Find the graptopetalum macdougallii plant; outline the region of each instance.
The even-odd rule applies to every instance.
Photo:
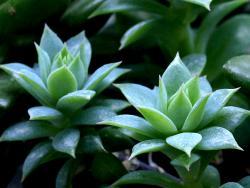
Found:
[[[106,120],[100,123],[127,129],[127,134],[140,142],[133,147],[130,159],[144,153],[161,151],[171,159],[171,163],[174,167],[179,175],[180,179],[169,177],[155,172],[139,171],[126,175],[116,182],[114,186],[125,184],[138,183],[156,185],[163,187],[210,187],[215,186],[218,181],[212,181],[210,186],[206,177],[202,179],[203,172],[213,168],[211,167],[207,168],[209,162],[219,150],[226,149],[235,149],[242,150],[234,138],[232,131],[249,115],[249,111],[244,109],[232,106],[224,106],[238,89],[220,89],[213,92],[209,83],[205,77],[200,77],[191,73],[177,54],[173,61],[159,79],[159,85],[153,89],[137,84],[125,83],[116,85],[127,99],[140,113],[144,118],[133,115],[117,115]],[[145,180],[146,176],[148,180]]]
[[[14,77],[17,82],[39,102],[41,106],[32,107],[27,111],[30,117],[29,121],[22,122],[8,128],[0,137],[1,141],[24,141],[39,138],[45,138],[28,155],[23,165],[23,180],[39,165],[57,158],[72,156],[70,160],[64,165],[58,174],[56,185],[57,188],[67,187],[69,178],[73,176],[72,168],[76,168],[73,158],[89,149],[103,149],[100,138],[91,131],[88,132],[86,127],[102,120],[107,117],[115,116],[115,112],[124,108],[129,104],[125,101],[112,99],[96,100],[92,104],[88,104],[93,98],[107,87],[116,79],[129,70],[116,67],[120,66],[120,62],[107,64],[103,65],[90,75],[88,73],[91,57],[91,47],[83,31],[63,44],[62,40],[46,25],[39,45],[35,44],[38,55],[38,63],[32,68],[20,63],[13,63],[1,65],[2,69]],[[84,124],[83,132],[79,126]],[[87,105],[85,109],[82,108]]]

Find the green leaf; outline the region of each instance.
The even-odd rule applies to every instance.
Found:
[[[140,39],[150,31],[151,31],[152,28],[154,28],[154,24],[155,20],[145,20],[147,21],[138,22],[140,23],[136,24],[126,31],[126,32],[122,37],[120,42],[121,44],[119,48],[120,49],[122,49],[130,45]]]
[[[239,85],[248,90],[250,90],[250,79],[248,76],[250,69],[250,65],[249,63],[250,59],[250,55],[242,55],[240,56],[234,57],[229,60],[223,67],[229,78],[234,82]]]
[[[47,137],[52,136],[57,133],[58,129],[54,127],[46,122],[38,121],[27,121],[25,122],[21,122],[14,125],[6,129],[3,133],[0,138],[1,141],[22,141],[29,140],[37,138]]]
[[[219,187],[221,183],[220,179],[220,175],[218,170],[214,167],[210,165],[208,165],[201,176],[201,180],[202,184],[205,188],[215,188]]]
[[[26,158],[24,162],[22,171],[23,173],[22,177],[22,181],[34,170],[40,165],[53,160],[60,157],[56,151],[53,148],[49,142],[43,142],[34,147],[31,151]]]
[[[167,92],[169,96],[171,96],[180,88],[182,84],[186,82],[191,78],[191,74],[189,70],[187,68],[182,62],[178,53],[177,54],[175,58],[170,64],[163,74],[162,77],[162,78],[167,89]]]
[[[23,64],[19,63],[10,63],[8,64],[0,65],[1,69],[2,69],[9,74],[13,76],[15,73],[19,73],[21,69],[22,70],[24,69],[31,72],[33,72],[35,71],[31,68]]]
[[[141,142],[140,142],[137,144],[132,148],[132,152],[130,158],[131,159],[139,155],[144,153],[148,153],[155,152],[163,150],[166,146],[166,142],[164,140],[158,139],[151,139],[153,140],[148,140]]]
[[[161,77],[159,77],[159,89],[158,94],[159,92],[158,96],[159,94],[158,101],[159,109],[165,114],[167,114],[168,108],[168,99],[167,90],[165,86]]]
[[[139,106],[156,107],[156,97],[153,91],[146,87],[138,84],[131,84],[127,83],[129,84],[115,84],[116,87],[119,88],[128,101],[134,106],[136,107]]]
[[[125,0],[127,1],[119,0],[106,0],[92,13],[90,17],[98,16],[100,15],[114,13],[122,12],[127,11],[145,11],[150,13],[159,14],[166,14],[167,10],[167,8],[159,3],[149,0]]]
[[[200,127],[204,127],[214,119],[217,114],[226,104],[232,96],[238,89],[221,89],[217,90],[210,95],[206,104],[203,119]]]
[[[84,66],[82,60],[81,62],[80,56],[77,56],[69,65],[68,67],[71,72],[72,72],[75,77],[77,81],[78,89],[84,88],[83,87],[84,82],[88,75],[87,71]]]
[[[204,77],[200,77],[200,82],[199,80],[200,84],[200,94],[201,96],[205,96],[210,93],[212,93],[212,88],[206,77],[207,76],[202,76]]]
[[[76,171],[79,166],[78,162],[76,160],[70,159],[65,163],[59,171],[56,178],[56,188],[68,188],[72,187],[71,182],[72,184],[72,180]]]
[[[206,104],[209,97],[209,95],[208,95],[204,97],[199,99],[195,104],[190,112],[187,117],[182,128],[182,131],[192,131],[196,129],[199,125],[203,118]]]
[[[195,104],[200,97],[200,78],[197,76],[195,76],[195,77],[191,79],[186,83],[184,87],[186,92],[189,99],[193,106]]]
[[[240,184],[233,182],[229,182],[227,183],[226,183],[219,187],[220,188],[245,188],[240,185]]]
[[[131,172],[123,176],[111,185],[112,188],[119,187],[132,184],[132,185],[136,184],[147,185],[163,187],[174,188],[178,188],[182,187],[181,185],[170,177],[167,176],[162,173],[155,171],[147,171],[140,170],[132,172]]]
[[[91,46],[90,42],[88,40],[85,35],[85,32],[82,32],[69,39],[66,43],[69,50],[72,55],[75,56],[79,54],[82,62],[87,73],[90,64],[91,58],[92,53]]]
[[[108,76],[107,76],[98,84],[96,88],[96,92],[99,93],[101,92],[108,87],[117,79],[124,74],[130,71],[129,69],[117,68],[116,68],[110,72]]]
[[[55,100],[57,100],[67,94],[77,90],[77,82],[74,76],[66,66],[64,66],[56,70],[49,75],[47,83],[49,92]]]
[[[91,107],[85,110],[83,110],[79,112],[72,117],[72,121],[73,125],[95,125],[99,122],[103,121],[116,115],[110,108],[98,106],[96,107]]]
[[[30,120],[54,120],[63,118],[63,114],[59,111],[53,108],[48,107],[44,106],[36,106],[38,107],[33,107],[28,110],[28,113],[30,117]]]
[[[74,129],[68,128],[58,133],[53,139],[53,140],[52,144],[54,149],[60,152],[66,153],[70,155],[74,158],[75,158],[75,151],[79,141],[80,137],[80,131],[76,129]]]
[[[122,128],[128,129],[132,131],[148,137],[153,138],[155,137],[158,138],[163,136],[157,131],[146,121],[143,118],[132,115],[118,115],[113,117],[112,117],[105,120],[99,123],[100,124],[110,125]]]
[[[234,131],[250,114],[249,111],[241,108],[231,106],[227,106],[227,107],[222,108],[215,118],[209,125],[215,126],[222,127],[230,131]]]
[[[175,148],[185,152],[190,158],[191,154],[191,153],[194,148],[201,142],[202,138],[202,136],[200,134],[196,133],[180,133],[173,136],[168,137],[166,140],[167,144],[168,144]]]
[[[150,122],[150,123],[154,128],[160,132],[165,135],[170,135],[176,133],[177,133],[177,129],[175,125],[172,121],[171,119],[170,119],[165,115],[161,112],[153,108],[145,107],[141,106],[141,108],[139,105],[138,109],[143,116],[144,116],[146,120]]]
[[[38,64],[40,72],[40,76],[45,84],[47,84],[47,78],[50,72],[51,64],[51,62],[47,52],[45,51],[39,46],[35,43],[36,48],[38,56]]]
[[[124,128],[120,128],[120,130],[122,133],[123,134],[134,139],[135,140],[140,141],[144,141],[152,138],[153,137],[148,137],[144,135],[138,133],[129,129]]]
[[[63,43],[59,37],[46,25],[45,25],[43,33],[41,39],[40,43],[40,47],[47,52],[51,60],[53,60],[53,59],[58,52],[63,48]]]
[[[181,129],[182,126],[192,108],[192,105],[189,99],[186,95],[184,91],[183,87],[179,89],[179,90],[170,102],[168,108],[167,116],[173,121],[177,128],[177,129]]]
[[[200,156],[195,154],[192,154],[190,157],[184,154],[181,155],[171,161],[171,164],[175,166],[178,166],[186,168],[187,171],[189,171],[192,164],[199,160],[200,158]]]
[[[184,1],[195,4],[205,7],[207,10],[210,10],[210,3],[213,1],[211,0],[182,0]]]
[[[94,105],[107,107],[114,111],[115,112],[119,112],[125,109],[131,105],[126,101],[125,100],[113,99],[99,99],[95,101],[94,100],[93,105]]]
[[[205,53],[207,45],[209,39],[216,28],[217,25],[223,18],[234,10],[241,6],[247,2],[247,0],[239,0],[235,1],[231,1],[219,4],[212,9],[202,22],[201,26],[198,29],[197,34],[195,40],[195,47],[197,52]]]
[[[94,97],[95,93],[95,91],[89,90],[79,90],[65,95],[58,100],[56,107],[62,111],[68,113],[72,113],[79,109],[85,105]]]
[[[121,64],[121,62],[117,62],[119,63],[114,63],[106,64],[97,69],[93,74],[89,77],[84,86],[84,89],[87,89],[92,90],[97,89],[98,84],[110,74],[112,70],[113,70]]]
[[[198,144],[197,149],[202,150],[212,150],[231,149],[235,149],[242,150],[235,140],[231,132],[230,132],[224,128],[220,127],[210,127],[199,132],[202,136],[202,141]]]
[[[200,76],[202,72],[205,67],[207,59],[205,54],[190,54],[192,55],[185,56],[182,60],[185,65],[186,65],[190,72],[191,72],[192,76]]]

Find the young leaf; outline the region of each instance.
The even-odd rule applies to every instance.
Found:
[[[65,163],[59,171],[56,178],[56,188],[69,188],[73,185],[71,185],[73,177],[77,169],[79,164],[78,163],[76,160],[70,159]]]
[[[203,186],[206,187],[204,186],[215,187],[219,187],[221,183],[220,179],[220,175],[218,170],[214,167],[210,165],[208,165],[204,171],[201,176],[201,181]]]
[[[0,138],[0,141],[22,141],[45,137],[52,136],[58,132],[58,129],[56,128],[52,125],[46,122],[38,121],[28,121],[24,122],[18,123],[6,129],[3,133]]]
[[[119,187],[132,184],[132,185],[137,184],[149,185],[154,186],[164,187],[173,188],[179,188],[183,187],[179,182],[174,179],[159,172],[155,171],[147,171],[139,170],[137,171],[131,172],[123,176],[111,185],[112,188]]]
[[[125,0],[127,1],[121,0],[106,0],[92,13],[90,17],[98,16],[100,15],[114,13],[128,11],[145,11],[150,13],[159,14],[166,14],[167,10],[167,8],[159,3],[156,2],[151,0]]]
[[[131,159],[139,155],[144,153],[148,153],[155,152],[163,150],[166,146],[166,142],[164,140],[158,139],[151,139],[153,140],[148,140],[141,142],[140,142],[134,146],[133,146],[131,155],[129,159]]]
[[[210,10],[210,3],[213,1],[211,0],[182,0],[184,1],[195,4],[205,7],[207,10]]]
[[[246,118],[247,117],[250,115],[249,111],[241,108],[231,106],[227,106],[223,108],[222,108],[215,118],[209,125],[214,126],[222,127],[230,131],[234,131]]]
[[[75,158],[75,151],[79,141],[80,137],[80,131],[76,129],[72,129],[68,128],[58,133],[53,139],[53,140],[52,144],[54,149],[60,152],[66,153],[70,155],[74,158]]]
[[[66,95],[65,95],[58,100],[56,107],[62,111],[68,113],[72,113],[79,109],[85,105],[94,97],[95,93],[95,91],[89,90],[77,90],[79,91],[75,91]]]
[[[190,112],[187,117],[182,128],[182,131],[192,131],[196,129],[199,125],[203,118],[205,108],[207,101],[209,97],[209,95],[208,95],[204,97],[199,99],[195,104]]]
[[[174,123],[165,115],[161,112],[153,108],[145,107],[141,106],[138,106],[138,109],[143,116],[147,119],[154,128],[163,134],[167,135],[171,135],[172,134],[177,133],[177,129]]]
[[[22,181],[34,170],[40,165],[53,160],[57,158],[61,157],[53,148],[49,142],[44,142],[37,145],[37,146],[33,148],[26,158],[24,162],[22,171],[23,173],[22,177]]]
[[[167,89],[167,94],[168,92],[169,97],[173,95],[180,87],[183,83],[187,82],[191,77],[191,73],[190,72],[187,68],[182,62],[178,53],[177,54],[175,58],[171,63],[163,74],[162,77],[164,83]]]
[[[189,171],[192,164],[199,160],[200,158],[200,156],[195,154],[192,154],[190,157],[184,154],[181,155],[171,161],[171,164],[175,166],[178,166],[186,168],[187,171]]]
[[[28,113],[30,117],[30,120],[54,120],[63,118],[63,114],[57,110],[56,109],[44,106],[36,106],[38,107],[33,107],[28,110]]]
[[[115,99],[99,99],[95,101],[92,104],[94,105],[107,107],[114,111],[115,112],[119,112],[129,107],[130,105],[127,101],[123,100]]]
[[[146,136],[151,138],[156,137],[162,137],[160,133],[153,128],[148,122],[143,119],[143,118],[132,115],[118,115],[113,117],[112,117],[105,120],[99,123],[99,124],[110,125],[122,128],[128,129],[135,132]]]
[[[192,55],[185,56],[182,60],[185,65],[186,65],[190,72],[191,72],[192,76],[200,76],[206,64],[207,59],[205,54],[190,54]]]
[[[167,144],[168,144],[175,148],[184,151],[190,158],[192,150],[199,144],[202,139],[202,136],[200,134],[196,133],[180,133],[173,136],[168,137],[166,140]]]
[[[113,70],[121,64],[121,62],[117,62],[119,63],[114,63],[106,64],[97,69],[93,74],[89,77],[84,86],[84,89],[95,90],[100,82],[111,73],[112,69]]]
[[[40,47],[47,52],[51,60],[53,60],[53,59],[58,52],[63,48],[63,43],[59,37],[46,25],[45,25],[43,33],[41,39],[40,43]]]
[[[55,100],[57,100],[65,95],[74,91],[77,90],[77,82],[74,76],[69,69],[65,66],[62,67],[56,70],[49,75],[47,83],[48,89],[50,93]]]
[[[77,56],[69,65],[68,67],[71,72],[72,72],[75,77],[77,81],[78,89],[84,88],[83,87],[84,82],[88,75],[87,71],[84,66],[82,60],[81,62],[80,56]]]
[[[166,88],[161,77],[159,77],[159,89],[158,94],[159,92],[158,101],[159,104],[158,104],[161,111],[165,114],[167,114],[168,108],[168,97]]]
[[[115,86],[120,89],[123,94],[132,105],[136,107],[139,106],[156,107],[156,103],[155,99],[156,97],[154,92],[148,88],[144,86],[137,84],[131,84],[127,83],[129,84],[116,84]]]
[[[200,128],[202,128],[204,127],[214,119],[217,114],[226,104],[232,96],[238,89],[219,89],[221,90],[217,90],[210,95],[205,107],[204,115],[201,124]]]
[[[176,95],[175,95],[169,104],[168,108],[167,115],[174,123],[176,125],[177,129],[181,129],[182,126],[192,108],[192,105],[189,99],[186,95],[183,88],[180,88]]]
[[[189,99],[193,106],[195,104],[200,97],[200,78],[197,76],[195,76],[195,77],[191,79],[186,83],[184,87],[187,93],[187,95]]]
[[[51,62],[47,52],[45,51],[35,43],[36,48],[38,56],[38,64],[40,72],[40,76],[42,79],[45,85],[46,83],[47,85],[47,78],[50,72],[51,64]]]
[[[235,149],[242,150],[235,140],[231,132],[230,132],[224,128],[220,127],[210,127],[199,132],[202,136],[202,141],[198,144],[197,149],[202,150],[212,150],[231,149]]]
[[[106,107],[97,106],[95,107],[91,107],[85,110],[80,111],[72,117],[72,124],[75,125],[95,125],[99,122],[103,121],[116,115],[111,109]]]

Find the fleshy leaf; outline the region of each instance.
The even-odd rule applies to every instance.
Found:
[[[191,79],[191,74],[189,70],[187,68],[182,62],[178,53],[177,54],[175,58],[170,64],[164,73],[163,72],[162,78],[167,89],[167,92],[169,96],[171,96],[180,88],[182,84],[186,82],[190,79]]]
[[[54,120],[63,118],[63,114],[57,110],[56,109],[44,106],[36,106],[38,107],[33,107],[28,110],[28,113],[30,117],[30,120]]]
[[[63,48],[63,43],[59,37],[58,37],[56,33],[55,33],[46,25],[45,25],[43,33],[41,39],[40,43],[40,47],[47,52],[51,60],[53,60],[53,59],[58,52]]]
[[[233,182],[229,182],[227,183],[226,183],[219,187],[220,188],[245,188],[240,185],[240,184]]]
[[[214,119],[217,114],[226,104],[232,96],[238,89],[219,89],[221,90],[217,90],[210,95],[205,107],[205,109],[203,119],[201,123],[201,128],[204,127]]]
[[[40,165],[53,160],[60,157],[56,151],[53,148],[49,142],[44,142],[37,145],[37,146],[33,148],[26,158],[24,162],[22,172],[23,170],[22,180],[23,180],[34,170]]]
[[[166,141],[168,144],[175,148],[184,151],[190,158],[192,150],[201,142],[202,138],[202,136],[200,134],[196,133],[189,133],[185,132],[187,133],[180,133],[173,136],[167,138]]]
[[[203,96],[208,95],[206,94],[212,93],[212,88],[206,77],[207,76],[202,76],[204,77],[200,77],[200,82],[199,80],[200,84],[200,95]]]
[[[156,107],[155,94],[153,91],[146,87],[138,84],[131,84],[127,83],[129,84],[115,84],[115,86],[119,88],[123,94],[132,105],[136,107],[139,106]]]
[[[68,113],[72,113],[79,109],[89,102],[94,96],[95,95],[95,91],[89,90],[77,90],[79,91],[75,91],[66,95],[65,95],[58,100],[57,105],[56,105],[58,109],[62,110],[64,112]]]
[[[191,103],[193,104],[191,105],[194,105],[200,97],[200,78],[197,76],[196,76],[190,80],[186,83],[184,87],[187,93],[188,98],[189,98]]]
[[[177,133],[177,129],[175,125],[172,121],[171,119],[170,119],[165,115],[161,112],[153,108],[146,107],[140,106],[142,107],[138,107],[138,108],[140,112],[150,123],[154,128],[163,134],[167,135],[171,135],[172,134]]]
[[[184,1],[195,4],[205,7],[207,10],[210,10],[210,3],[213,1],[211,0],[182,0]]]
[[[75,151],[80,138],[80,132],[78,129],[74,129],[68,128],[70,129],[66,129],[58,133],[53,139],[53,140],[52,144],[54,149],[60,152],[66,153],[70,155],[75,158]]]
[[[113,70],[121,64],[121,62],[117,62],[119,63],[114,63],[106,64],[97,69],[93,74],[89,77],[84,86],[84,90],[85,89],[93,90],[97,88],[98,84],[110,74],[112,70]]]
[[[57,100],[65,95],[74,91],[77,89],[77,82],[74,76],[66,66],[64,66],[56,70],[49,75],[47,83],[49,92],[55,100]]]
[[[202,141],[198,144],[197,149],[204,150],[212,150],[231,149],[235,149],[242,150],[235,140],[231,132],[230,132],[224,128],[220,127],[210,127],[199,132],[202,136]]]
[[[35,43],[36,48],[38,56],[38,64],[40,72],[40,76],[45,84],[47,84],[47,78],[50,72],[51,63],[48,53],[41,48]]]
[[[72,117],[72,120],[74,125],[96,125],[96,123],[103,121],[116,115],[110,108],[99,106],[95,107],[91,107],[85,110],[83,110],[79,112]]]
[[[102,122],[99,123],[101,124],[110,125],[122,128],[128,129],[151,138],[156,137],[156,138],[160,136],[161,138],[161,134],[155,130],[153,128],[148,122],[143,119],[143,118],[132,115],[119,115],[107,119]]]
[[[190,54],[192,55],[185,56],[182,60],[185,65],[186,65],[190,72],[191,72],[192,76],[197,76],[201,75],[202,72],[206,64],[207,59],[205,54]]]
[[[1,141],[22,141],[45,137],[52,136],[59,130],[50,124],[46,122],[38,121],[27,121],[25,122],[18,123],[6,129],[3,133],[0,138]]]
[[[181,87],[177,93],[173,97],[170,103],[169,103],[167,115],[174,123],[176,125],[177,129],[181,129],[182,126],[192,108],[192,105],[189,99],[185,93],[183,87]]]
[[[245,176],[247,177],[242,178],[239,182],[244,188],[249,188],[250,186],[250,176]]]
[[[181,155],[171,161],[171,164],[175,166],[178,166],[186,168],[188,172],[190,169],[191,165],[200,159],[200,156],[195,154],[192,154],[190,157],[184,154]]]
[[[159,89],[158,93],[159,91],[158,101],[159,109],[165,114],[167,114],[168,104],[168,97],[166,88],[161,77],[159,77]]]
[[[69,188],[73,185],[71,185],[73,177],[79,165],[77,161],[72,159],[70,159],[65,163],[59,171],[56,178],[56,188]]]
[[[134,158],[135,157],[138,155],[145,153],[148,153],[155,152],[163,150],[166,146],[166,142],[164,140],[158,139],[151,139],[153,140],[148,140],[141,142],[140,142],[134,146],[133,145],[132,151],[132,155],[131,153],[130,159]]]
[[[35,71],[31,68],[23,64],[19,63],[10,63],[8,64],[0,65],[1,69],[2,69],[6,72],[11,75],[15,75],[13,74],[18,73],[21,72],[19,71],[24,69],[31,72],[33,72]]]
[[[209,95],[208,95],[204,97],[199,99],[195,104],[190,112],[187,117],[182,128],[182,131],[191,131],[196,129],[194,128],[197,128],[202,120],[204,113],[205,108]]]
[[[245,119],[247,117],[250,115],[249,111],[238,107],[228,106],[222,108],[215,118],[215,119],[209,124],[215,126],[222,127],[230,131],[232,131],[240,125]]]
[[[131,105],[126,101],[124,100],[114,99],[99,99],[95,101],[92,104],[94,105],[107,107],[114,111],[115,112],[119,112],[125,109]]]
[[[214,167],[210,165],[208,165],[204,171],[201,177],[201,181],[203,186],[218,187],[219,187],[221,183],[220,179],[220,175],[218,170]]]

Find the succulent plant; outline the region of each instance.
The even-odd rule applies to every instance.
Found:
[[[127,107],[128,103],[125,101],[112,99],[94,100],[91,105],[89,103],[94,97],[105,89],[116,79],[128,71],[127,69],[117,68],[121,62],[106,64],[97,69],[94,73],[89,75],[88,71],[91,58],[91,46],[83,32],[73,37],[63,44],[62,40],[46,25],[39,45],[35,44],[38,56],[38,63],[32,68],[20,63],[13,63],[1,65],[1,68],[8,73],[29,93],[42,105],[33,107],[28,110],[30,121],[21,122],[6,129],[0,138],[3,141],[24,141],[39,138],[45,138],[29,154],[25,160],[23,167],[23,179],[26,177],[39,165],[57,158],[72,156],[74,159],[79,150],[80,153],[92,147],[97,150],[103,147],[100,139],[94,132],[87,129],[81,133],[79,125],[87,126],[92,125],[108,117],[114,116],[115,112]],[[63,167],[58,175],[56,187],[64,187],[69,178],[64,176],[72,176],[72,173],[66,173],[76,166],[76,161],[70,159]],[[85,147],[87,143],[90,144]]]
[[[205,77],[200,77],[191,73],[177,54],[175,58],[163,74],[159,79],[159,85],[152,90],[142,85],[128,83],[118,84],[115,85],[143,117],[139,117],[134,115],[118,115],[101,122],[101,124],[112,125],[126,130],[125,133],[140,142],[133,147],[130,159],[144,153],[161,151],[171,159],[171,164],[174,166],[187,187],[186,183],[190,181],[200,182],[196,180],[201,176],[209,161],[216,151],[224,149],[235,149],[242,150],[234,138],[232,131],[249,115],[249,111],[244,109],[232,106],[225,106],[232,96],[238,89],[220,89],[213,92],[209,83]]]

